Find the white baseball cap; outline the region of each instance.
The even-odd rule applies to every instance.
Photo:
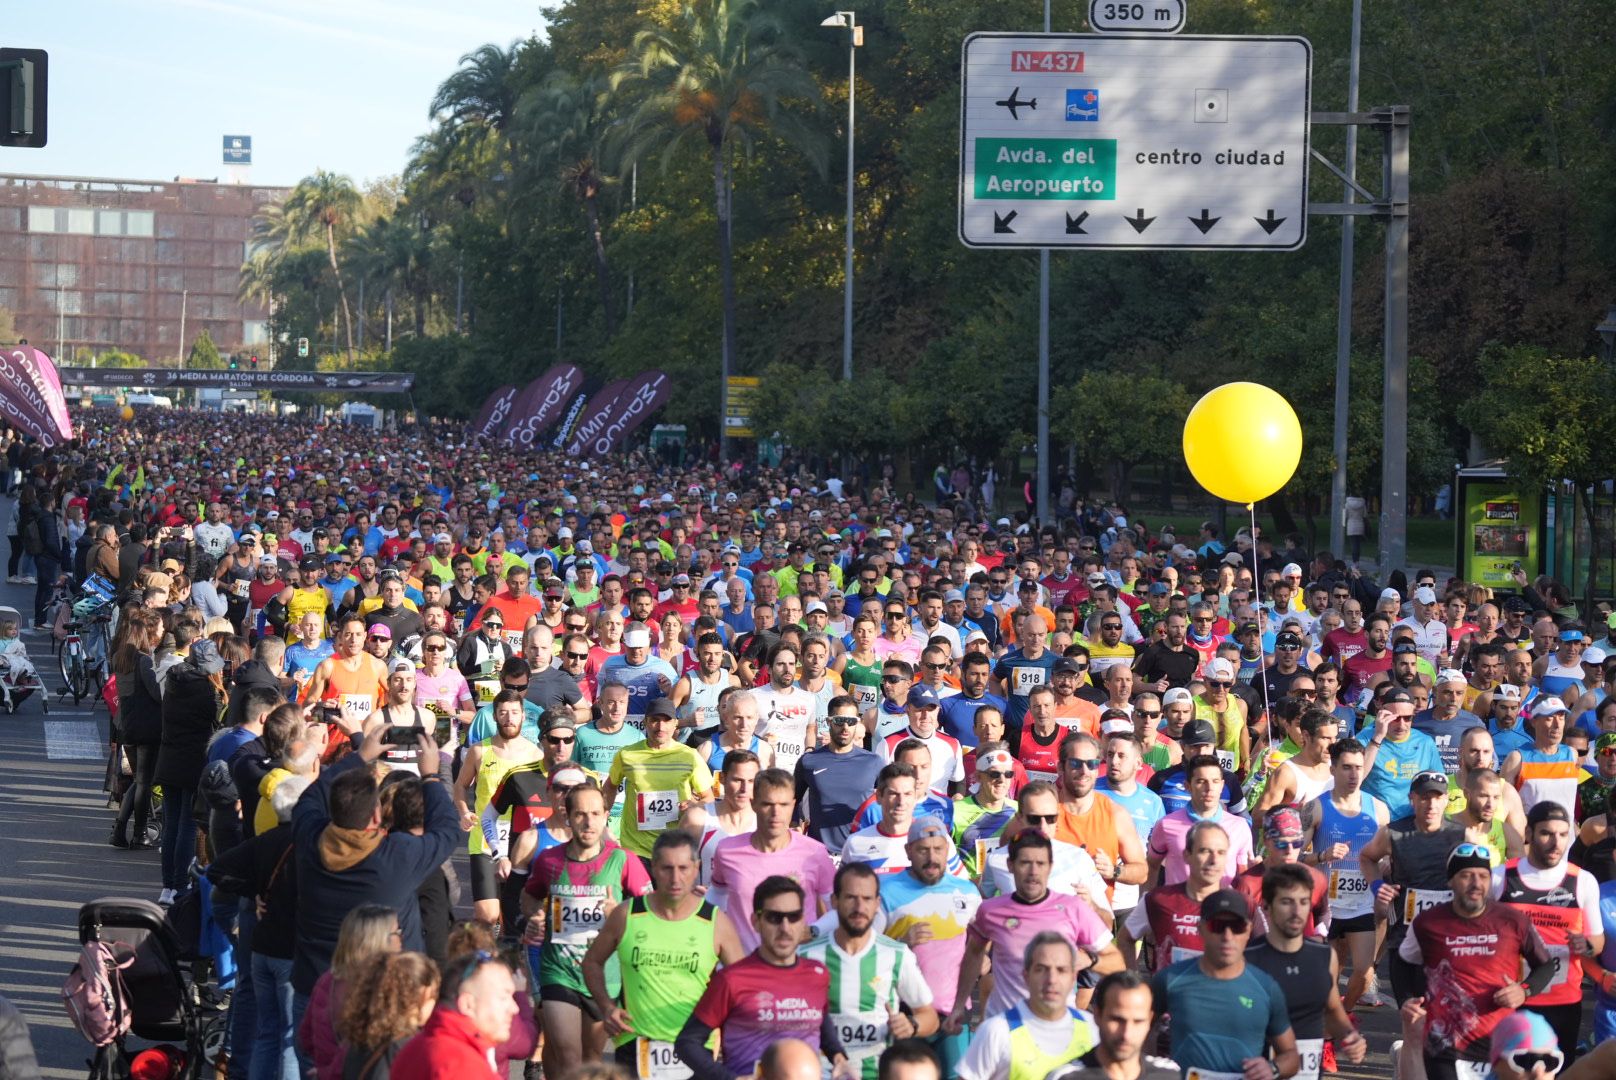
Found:
[[[1302,569],[1297,563],[1288,563],[1280,570],[1280,577],[1298,577],[1302,576]]]
[[[1188,689],[1181,687],[1175,687],[1166,691],[1162,698],[1163,707],[1181,703],[1188,703],[1193,704],[1194,698]]]
[[[622,643],[625,648],[649,648],[651,643],[649,631],[642,628],[625,632],[622,639]]]
[[[1114,718],[1101,723],[1101,736],[1119,733],[1132,733],[1134,729],[1131,721],[1121,718]]]
[[[1235,675],[1233,667],[1227,659],[1218,657],[1211,660],[1205,667],[1205,675],[1208,680],[1219,681],[1232,681]]]
[[[1433,604],[1437,602],[1437,597],[1435,592],[1430,586],[1423,586],[1415,590],[1413,597],[1415,602],[1423,604]]]
[[[1466,680],[1465,676],[1458,670],[1449,668],[1440,670],[1437,674],[1435,682],[1439,685],[1453,683],[1464,684]]]
[[[1550,696],[1541,699],[1533,706],[1532,713],[1533,718],[1569,712],[1563,700],[1556,696]]]

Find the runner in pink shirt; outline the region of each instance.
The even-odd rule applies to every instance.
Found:
[[[790,828],[795,801],[793,775],[774,767],[759,773],[754,782],[752,806],[757,818],[753,832],[720,840],[713,854],[708,900],[731,916],[740,937],[742,948],[750,952],[758,946],[758,936],[750,918],[755,888],[769,876],[782,875],[799,883],[810,900],[810,922],[829,909],[829,899],[833,890],[835,867],[824,844]]]

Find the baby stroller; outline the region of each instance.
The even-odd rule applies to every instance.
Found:
[[[227,1012],[209,1010],[202,1002],[194,974],[195,950],[186,946],[184,933],[164,909],[152,902],[136,898],[106,897],[83,904],[78,915],[79,943],[106,942],[121,954],[132,952],[134,961],[122,972],[131,1022],[128,1035],[116,1037],[110,1045],[99,1047],[90,1063],[89,1080],[127,1080],[133,1063],[143,1054],[160,1055],[170,1068],[169,1080],[199,1080],[225,1048]],[[172,1045],[142,1049],[126,1045],[130,1036],[155,1043]]]
[[[14,637],[0,640],[0,706],[8,714],[14,714],[21,702],[38,691],[43,712],[49,713],[49,702],[45,687],[20,638]],[[24,625],[17,609],[0,605],[0,625],[8,622],[18,627]]]

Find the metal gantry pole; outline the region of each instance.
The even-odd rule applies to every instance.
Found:
[[[1342,234],[1340,258],[1333,444],[1334,468],[1331,489],[1330,550],[1339,558],[1345,546],[1344,521],[1344,504],[1347,494],[1348,427],[1352,317],[1355,217],[1348,215],[1342,218]],[[1347,113],[1356,113],[1358,109],[1362,7],[1362,0],[1353,0],[1350,46]],[[1344,185],[1344,202],[1350,204],[1357,200],[1352,185],[1356,175],[1357,125],[1347,125],[1345,133],[1344,169],[1347,181]]]
[[[1050,252],[1045,247],[1039,251],[1039,301],[1038,378],[1036,420],[1037,459],[1036,498],[1036,513],[1040,524],[1049,522],[1050,457],[1049,402],[1050,391],[1049,334]],[[1043,32],[1051,33],[1051,0],[1043,0]]]
[[[1409,181],[1409,109],[1405,105],[1379,110],[1385,124],[1385,168],[1389,210],[1385,242],[1385,309],[1382,507],[1379,552],[1381,578],[1406,564],[1407,544],[1408,278]]]
[[[843,314],[844,318],[843,366],[842,376],[845,381],[852,381],[853,343],[854,234],[855,132],[855,105],[857,30],[853,27],[854,15],[848,14],[849,52],[848,111],[846,169],[846,223]]]

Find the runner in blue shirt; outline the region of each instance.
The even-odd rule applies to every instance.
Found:
[[[962,660],[960,672],[961,693],[942,699],[940,721],[942,731],[959,741],[963,748],[973,748],[978,744],[973,724],[976,711],[984,706],[992,706],[1004,714],[1007,706],[1005,699],[987,691],[992,671],[992,662],[985,653],[970,652]]]
[[[1361,789],[1387,805],[1390,819],[1396,821],[1413,813],[1409,790],[1414,775],[1427,771],[1446,773],[1437,746],[1429,735],[1413,730],[1414,702],[1408,692],[1398,688],[1385,693],[1376,715],[1372,736],[1368,743],[1367,777]]]

